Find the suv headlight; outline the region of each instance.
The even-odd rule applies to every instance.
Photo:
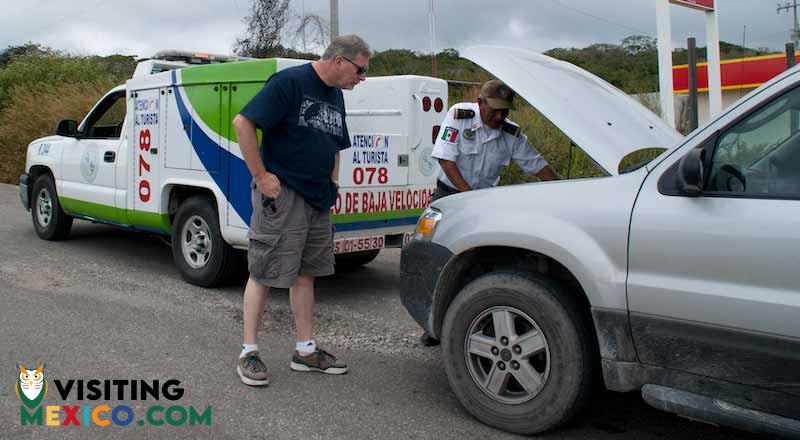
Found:
[[[420,240],[429,241],[431,240],[442,217],[442,213],[436,209],[428,207],[420,217],[417,223],[414,235],[414,240]]]

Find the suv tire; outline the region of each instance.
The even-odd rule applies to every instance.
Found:
[[[543,276],[514,272],[494,272],[481,276],[468,284],[448,307],[443,326],[442,341],[447,375],[452,389],[463,406],[478,419],[491,426],[521,434],[533,434],[553,429],[570,419],[589,402],[593,376],[593,345],[590,338],[589,325],[577,304],[563,287]]]
[[[49,172],[41,175],[35,180],[32,193],[31,208],[32,220],[35,231],[40,238],[53,241],[59,240],[67,238],[71,229],[73,222],[73,218],[65,213],[62,209],[58,199],[53,179]]]
[[[183,279],[192,284],[204,287],[211,287],[219,285],[228,279],[232,275],[236,259],[234,250],[221,236],[218,217],[213,200],[206,196],[194,196],[189,198],[181,204],[174,219],[171,243],[174,261]]]

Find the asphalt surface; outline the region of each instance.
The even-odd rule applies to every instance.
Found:
[[[516,438],[480,423],[463,410],[450,390],[437,347],[421,347],[418,342],[420,331],[399,301],[399,250],[387,250],[361,270],[318,280],[316,315],[317,343],[347,361],[352,371],[343,377],[291,372],[287,366],[293,345],[293,323],[286,290],[271,292],[259,342],[263,358],[270,371],[271,383],[268,388],[250,388],[240,383],[234,371],[241,342],[243,278],[238,284],[218,289],[203,289],[183,282],[174,268],[170,248],[158,238],[76,220],[69,240],[49,243],[35,236],[29,213],[20,206],[17,186],[0,185],[0,317],[2,321],[1,369],[6,372],[0,388],[0,438],[267,438],[271,439],[296,438]],[[539,437],[549,439],[723,439],[754,438],[745,433],[689,420],[649,408],[637,393],[620,394],[600,391],[588,411],[561,429]],[[13,391],[19,361],[31,368],[44,361],[49,390],[43,405],[131,406],[137,422],[127,426],[20,426],[20,401]],[[123,400],[78,400],[75,390],[63,401],[52,382],[70,380],[179,380],[184,393],[180,400],[131,400],[128,392]],[[138,425],[146,411],[155,405],[193,407],[199,413],[211,406],[211,426]]]

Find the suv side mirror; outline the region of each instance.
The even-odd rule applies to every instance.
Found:
[[[77,121],[71,120],[61,120],[58,124],[56,130],[56,135],[71,137],[75,137],[78,133],[78,125]]]
[[[704,184],[705,151],[703,148],[696,148],[691,151],[679,161],[677,177],[678,177],[678,189],[686,195],[694,197],[700,196],[703,192]]]

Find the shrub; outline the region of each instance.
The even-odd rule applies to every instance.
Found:
[[[71,119],[80,121],[102,95],[111,88],[122,83],[131,76],[136,64],[132,57],[119,55],[104,57],[80,57],[67,55],[39,45],[29,44],[25,46],[11,47],[0,54],[2,65],[0,69],[0,149],[7,159],[0,165],[0,181],[7,183],[16,183],[21,172],[23,172],[27,145],[34,139],[54,133],[58,120]]]
[[[0,112],[0,150],[7,160],[0,162],[0,182],[16,184],[20,175],[24,170],[27,146],[34,139],[54,133],[58,121],[65,119],[81,120],[101,96],[116,84],[110,80],[93,82],[85,81],[75,83],[45,86],[34,89],[20,86],[11,89],[8,103]]]
[[[98,57],[76,57],[46,52],[12,57],[6,67],[0,70],[0,109],[4,108],[9,102],[11,91],[15,88],[20,88],[32,90],[44,90],[51,86],[67,85],[82,82],[109,83],[120,84],[130,77],[136,64],[131,57],[122,56]]]
[[[518,97],[509,118],[520,126],[528,138],[530,144],[545,158],[553,169],[564,179],[570,179],[600,176],[605,175],[584,152],[576,147],[572,147],[570,139],[559,129],[534,108]],[[528,182],[537,179],[527,177],[522,173],[521,169],[512,163],[501,175],[500,185]]]

